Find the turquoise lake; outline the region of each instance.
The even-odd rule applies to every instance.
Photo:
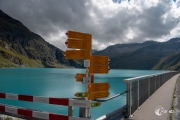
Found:
[[[62,69],[58,68],[0,68],[0,92],[19,94],[31,95],[38,96],[55,97],[64,98],[75,98],[74,94],[77,92],[85,92],[85,85],[79,82],[76,82],[75,77],[75,73],[85,73],[85,69],[65,68]],[[124,79],[134,77],[165,72],[166,71],[150,70],[121,70],[111,69],[109,74],[95,74],[95,80],[94,78],[95,83],[98,82],[109,82],[111,87],[109,91],[110,93],[109,97],[110,97],[125,91],[126,89],[126,85],[123,81]],[[62,114],[67,115],[67,107],[65,106],[52,105],[40,103],[36,103],[21,101],[14,100],[0,99],[0,104],[5,104],[22,107],[30,109]],[[126,104],[126,94],[121,96],[107,102],[102,103],[101,106],[97,107],[91,109],[91,115],[93,119],[99,117],[112,111],[117,109]],[[78,116],[79,112],[78,113],[78,108],[75,108],[74,116]]]

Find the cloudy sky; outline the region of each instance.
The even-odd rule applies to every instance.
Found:
[[[65,34],[66,30],[73,30],[82,32],[86,32],[92,34],[93,38],[93,49],[101,50],[105,48],[110,45],[121,43],[143,42],[149,40],[166,41],[174,37],[180,36],[180,0],[0,0],[0,9],[12,17],[20,21],[32,31],[42,36],[45,40],[59,48],[63,50],[67,49],[64,43],[67,38]]]

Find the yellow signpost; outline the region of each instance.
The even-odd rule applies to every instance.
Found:
[[[67,34],[68,38],[72,38],[84,40],[92,40],[92,35],[87,33],[78,32],[74,31],[68,31]]]
[[[109,71],[109,66],[91,66],[90,65],[89,70],[88,72],[91,74],[92,73],[96,74],[95,73],[99,74],[97,73],[101,74],[104,73],[108,73]]]
[[[108,65],[109,63],[109,57],[107,56],[102,56],[92,55],[91,56],[90,51],[92,48],[92,35],[87,33],[83,33],[69,30],[66,34],[68,38],[68,40],[64,43],[66,44],[68,48],[81,49],[79,50],[66,50],[64,54],[65,58],[68,59],[84,59],[84,67],[86,67],[86,74],[81,73],[77,73],[75,77],[77,82],[82,82],[82,83],[87,85],[87,89],[86,92],[79,92],[74,95],[77,97],[84,97],[88,99],[89,100],[93,100],[99,98],[103,98],[108,97],[110,93],[108,91],[110,87],[109,83],[106,82],[102,83],[94,83],[94,74],[107,73],[108,73],[110,69]],[[99,102],[94,102],[90,105],[93,107],[99,106],[102,104]],[[89,110],[87,109],[86,109],[87,111]],[[89,117],[91,116],[89,115],[88,115]]]
[[[97,66],[102,65],[108,65],[109,63],[109,57],[107,56],[97,56],[91,55],[90,60],[90,64],[93,65],[99,65]]]
[[[103,83],[92,83],[88,85],[88,92],[93,92],[104,91],[108,91],[110,87],[109,83],[105,82]]]
[[[87,94],[88,98],[88,100],[93,100],[99,98],[103,98],[108,97],[110,93],[107,91],[100,91],[98,92],[92,92]]]
[[[92,48],[92,40],[78,40],[73,38],[69,38],[65,43],[69,49],[70,48],[83,49],[91,50]]]
[[[68,59],[90,59],[90,51],[88,50],[66,50],[64,56],[65,54],[65,58]]]

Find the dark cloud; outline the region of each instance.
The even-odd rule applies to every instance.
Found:
[[[92,0],[0,0],[0,8],[6,13],[16,19],[19,20],[32,31],[39,34],[47,41],[64,50],[66,49],[64,42],[67,39],[64,33],[68,30],[73,30],[87,32],[93,34],[94,48],[97,49],[101,49],[106,46],[111,44],[129,42],[142,42],[149,39],[169,39],[163,36],[171,36],[169,37],[177,36],[176,34],[178,30],[180,21],[180,14],[176,11],[180,10],[178,7],[180,4],[180,0],[176,0],[176,2],[169,0],[158,1],[156,0],[138,0],[134,1],[124,0],[119,3],[108,0],[98,0],[100,1]]]
[[[17,19],[21,21],[29,28],[34,32],[38,32],[44,35],[48,34],[52,32],[56,32],[56,27],[60,29],[61,30],[70,29],[68,28],[78,29],[82,29],[83,25],[85,25],[86,21],[90,19],[87,13],[88,9],[89,9],[88,6],[85,6],[85,0],[77,0],[75,1],[69,0],[27,0],[29,1],[23,0],[18,0],[12,1],[8,0],[2,2],[0,7],[3,10],[8,14]]]

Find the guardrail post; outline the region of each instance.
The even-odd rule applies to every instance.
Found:
[[[161,86],[161,82],[162,74],[160,74],[159,77],[159,85],[160,83],[159,89]]]
[[[87,110],[87,117],[90,118],[91,116],[90,112],[90,108],[85,109]]]
[[[159,87],[161,87],[161,77],[162,75],[160,73],[159,78]]]
[[[163,73],[163,85],[165,82],[165,73]]]
[[[130,81],[128,82],[127,83],[127,103],[128,109],[127,112],[128,110],[127,115],[128,117],[132,117],[131,112],[131,81]]]
[[[162,72],[162,84],[164,84],[164,74]]]
[[[161,74],[161,83],[163,86],[163,74]]]
[[[68,116],[73,116],[73,106],[68,106]]]
[[[138,97],[137,95],[138,99],[138,109],[140,109],[139,102],[140,98],[139,100],[139,79],[137,79],[138,84],[137,88],[138,86]]]
[[[80,106],[79,111],[79,117],[86,117],[86,108],[81,108]]]
[[[85,117],[83,118],[87,117],[87,108],[81,107],[79,107],[79,117]],[[79,100],[87,100],[84,98],[79,98]]]
[[[156,75],[154,76],[155,78],[155,90],[154,93],[156,90]]]
[[[150,99],[150,77],[148,77],[148,96]]]

